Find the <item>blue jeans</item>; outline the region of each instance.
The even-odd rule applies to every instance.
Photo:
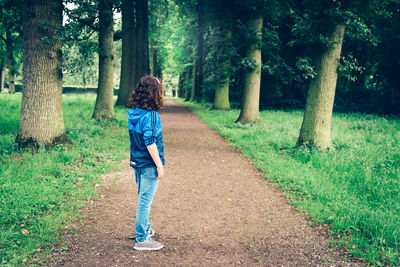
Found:
[[[136,229],[135,227],[136,235],[136,242],[142,242],[146,240],[148,236],[148,231],[150,230],[151,224],[149,221],[149,217],[151,205],[158,185],[159,180],[154,179],[158,176],[156,167],[146,167],[142,168],[134,168],[135,176],[138,189],[138,200],[136,214]]]

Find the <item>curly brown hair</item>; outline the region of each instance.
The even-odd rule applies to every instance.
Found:
[[[135,91],[133,91],[128,101],[128,107],[133,108],[138,108],[148,110],[156,110],[156,111],[160,110],[163,104],[163,88],[161,82],[157,78],[150,76],[144,76],[137,83]]]

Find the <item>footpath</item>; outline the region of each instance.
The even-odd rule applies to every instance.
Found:
[[[166,160],[166,175],[160,182],[152,207],[150,219],[156,232],[154,239],[164,244],[164,248],[159,251],[149,252],[133,250],[133,240],[128,238],[134,234],[135,213],[137,194],[133,172],[129,165],[129,159],[122,162],[124,167],[122,171],[103,176],[104,186],[99,187],[100,199],[95,201],[89,201],[85,210],[86,220],[83,225],[76,223],[75,233],[67,234],[65,243],[60,245],[45,266],[294,266],[361,266],[358,262],[344,259],[340,253],[329,245],[326,233],[320,229],[309,226],[307,216],[290,205],[280,190],[268,184],[249,160],[244,158],[186,107],[182,106],[171,100],[167,100],[161,112]]]

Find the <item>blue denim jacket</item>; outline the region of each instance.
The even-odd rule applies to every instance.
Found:
[[[154,110],[145,110],[137,108],[128,110],[128,126],[131,144],[130,147],[130,166],[137,168],[156,166],[146,147],[155,143],[156,145],[163,165],[165,164],[164,153],[163,139],[161,123],[161,118],[158,112]]]

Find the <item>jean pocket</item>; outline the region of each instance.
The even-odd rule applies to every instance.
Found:
[[[142,178],[149,179],[154,179],[158,176],[157,169],[156,167],[146,167],[148,168],[143,168],[142,173]]]

